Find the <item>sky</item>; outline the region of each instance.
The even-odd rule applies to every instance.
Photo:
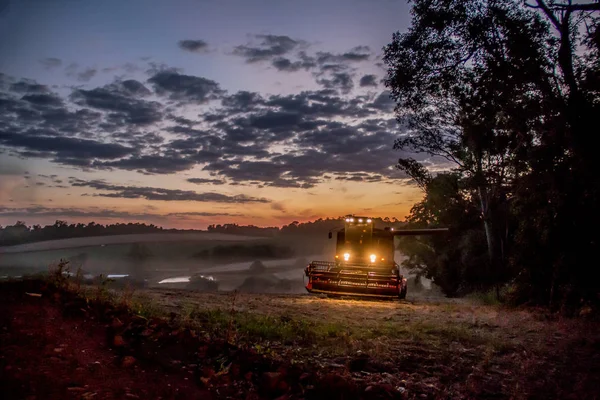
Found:
[[[168,227],[202,229],[213,223],[235,223],[268,226],[350,214],[404,218],[423,194],[393,165],[406,154],[393,150],[394,139],[405,133],[394,117],[394,105],[383,82],[387,72],[381,57],[394,32],[406,30],[410,22],[409,5],[403,0],[239,0],[102,0],[0,0],[0,226],[22,220],[29,224],[47,224],[56,221],[105,223],[139,221]]]

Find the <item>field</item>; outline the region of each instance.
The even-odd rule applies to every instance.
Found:
[[[23,398],[44,391],[60,398],[185,398],[275,398],[385,399],[442,398],[460,399],[483,398],[520,399],[532,398],[595,399],[600,382],[600,332],[598,322],[584,319],[564,319],[541,310],[508,308],[484,305],[471,300],[452,300],[413,295],[409,301],[371,301],[356,299],[331,299],[319,296],[235,293],[198,293],[177,289],[111,290],[91,286],[78,289],[88,299],[82,302],[72,297],[73,283],[68,293],[48,293],[44,286],[23,287],[27,282],[5,282],[0,289],[2,321],[0,340],[4,355],[0,359],[5,376],[0,382]],[[104,301],[129,309],[126,314],[93,305],[100,295]]]
[[[55,265],[62,259],[72,261],[70,267],[73,273],[80,267],[84,274],[98,275],[143,273],[143,277],[149,286],[155,286],[161,281],[165,279],[202,273],[213,275],[222,279],[222,288],[227,290],[234,289],[242,283],[246,277],[234,272],[247,269],[253,261],[259,260],[272,267],[276,267],[274,271],[291,273],[278,268],[321,253],[329,243],[326,237],[320,238],[309,237],[295,238],[260,238],[232,235],[205,233],[166,233],[160,234],[126,235],[68,239],[34,243],[16,246],[0,247],[0,278],[17,277],[25,275],[48,271],[49,266]],[[251,250],[244,256],[230,254],[230,258],[220,257],[207,258],[197,256],[221,248],[236,247],[242,246],[250,250],[287,249],[286,256],[294,255],[288,259],[277,261],[277,257],[263,257],[260,252],[254,257]],[[148,257],[142,261],[133,259],[130,255],[132,247],[140,244],[148,253]],[[302,289],[301,271],[291,272],[297,283],[295,290]]]
[[[409,291],[408,301],[379,301],[306,295],[301,273],[307,258],[326,258],[328,242],[320,239],[261,239],[230,236],[168,236],[140,235],[144,237],[112,237],[38,243],[0,253],[0,273],[14,277],[0,280],[0,387],[4,398],[160,398],[401,399],[462,399],[481,398],[526,399],[530,398],[595,399],[600,385],[600,323],[585,317],[567,319],[540,309],[513,309],[472,299],[447,299],[434,290]],[[82,269],[96,274],[127,273],[133,268],[128,255],[135,243],[144,243],[153,253],[144,265],[148,279],[144,289],[98,281],[87,285],[62,275],[22,280],[14,276],[48,270],[49,262],[72,257],[82,261]],[[197,258],[196,253],[209,254],[218,246],[288,246],[298,256],[287,259],[262,259],[264,269],[260,274],[249,269],[254,259],[232,260]],[[185,289],[192,274],[211,276],[219,282],[219,292],[201,293]],[[271,283],[286,282],[285,290]]]

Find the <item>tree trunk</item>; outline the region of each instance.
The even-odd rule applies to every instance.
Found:
[[[480,186],[478,186],[478,192],[479,196],[482,215],[486,237],[488,249],[488,255],[491,263],[493,264],[494,257],[493,244],[493,238],[492,229],[489,216],[489,205],[487,199],[487,191]]]

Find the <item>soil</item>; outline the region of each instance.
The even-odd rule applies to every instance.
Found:
[[[198,387],[192,376],[184,371],[170,372],[152,364],[144,364],[134,359],[125,359],[106,341],[106,326],[92,314],[84,311],[72,314],[66,313],[62,307],[45,293],[41,297],[31,296],[26,293],[40,294],[40,285],[24,283],[3,285],[0,290],[0,390],[2,399],[150,399],[173,399],[214,398],[209,391]]]

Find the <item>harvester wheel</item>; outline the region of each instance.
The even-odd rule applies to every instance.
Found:
[[[400,290],[398,298],[402,300],[406,298],[407,292],[407,286],[405,286]]]

